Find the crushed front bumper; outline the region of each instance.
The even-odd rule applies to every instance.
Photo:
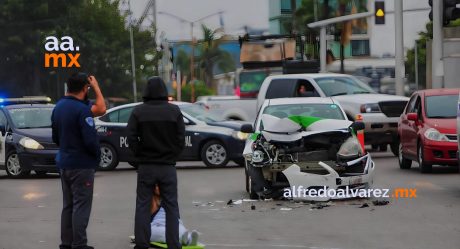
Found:
[[[348,189],[364,189],[371,188],[373,184],[375,166],[369,153],[366,155],[353,161],[349,161],[345,167],[350,167],[358,163],[366,163],[363,172],[357,173],[350,173],[340,174],[329,165],[323,162],[317,163],[328,173],[324,174],[318,174],[302,172],[299,166],[294,164],[281,172],[286,176],[291,189],[297,189],[301,188],[306,190],[323,187],[336,190],[348,187]],[[320,196],[298,195],[296,196],[291,196],[293,200],[322,201],[327,201],[331,199],[341,199],[340,197]]]
[[[58,150],[25,150],[18,153],[19,160],[21,167],[27,170],[32,170],[53,171],[57,171],[55,159]]]

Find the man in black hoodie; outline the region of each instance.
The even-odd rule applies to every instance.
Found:
[[[134,152],[138,165],[137,190],[135,224],[135,248],[140,249],[148,248],[151,234],[151,204],[154,187],[158,183],[162,200],[162,205],[166,213],[166,241],[169,249],[182,248],[179,239],[179,211],[177,199],[177,178],[175,164],[184,147],[184,141],[185,127],[180,109],[175,105],[168,103],[166,86],[160,76],[149,79],[143,95],[144,103],[135,107],[128,122],[128,141],[130,149]]]

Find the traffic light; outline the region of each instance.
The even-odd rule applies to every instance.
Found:
[[[375,24],[377,25],[381,25],[385,24],[385,2],[383,1],[375,1],[375,15],[374,13],[375,20]]]
[[[428,2],[431,9],[429,13],[429,17],[430,21],[433,21],[433,0],[429,0]]]
[[[443,2],[442,14],[443,16],[443,24],[445,25],[449,24],[450,21],[460,18],[460,8],[457,8],[457,4],[459,4],[460,0],[442,0]],[[429,14],[429,18],[432,22],[433,20],[433,0],[429,0],[429,4],[431,8],[431,10]]]
[[[456,5],[460,3],[460,0],[444,0],[443,5],[443,21],[444,25],[450,24],[448,23],[451,21],[460,18],[460,10]]]

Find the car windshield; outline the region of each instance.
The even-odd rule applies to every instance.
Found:
[[[320,118],[331,119],[346,120],[341,110],[337,105],[333,104],[287,104],[285,105],[275,105],[266,107],[263,112],[265,114],[269,114],[279,118],[285,118],[291,116],[311,116]]]
[[[46,128],[51,128],[51,116],[53,108],[47,107],[41,108],[35,107],[33,108],[21,108],[9,109],[8,111],[12,120],[14,127],[18,129]]]
[[[425,113],[427,118],[444,118],[448,119],[457,117],[457,111],[458,95],[444,95],[442,96],[427,96],[425,100]]]
[[[209,110],[204,107],[200,105],[194,104],[190,104],[186,105],[181,105],[179,106],[182,111],[187,114],[201,121],[206,122],[212,122],[225,121],[221,118],[211,113],[210,112]]]
[[[355,78],[351,77],[339,77],[335,76],[333,77],[324,77],[315,79],[318,85],[324,93],[328,96],[348,95],[355,94],[359,94],[376,93],[371,88],[364,83]]]
[[[239,82],[240,80],[240,91],[244,93],[245,92],[258,92],[264,80],[268,75],[265,71],[261,71],[259,72],[241,72]]]

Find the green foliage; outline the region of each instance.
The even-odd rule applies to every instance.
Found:
[[[222,50],[219,46],[224,41],[223,37],[217,38],[217,32],[220,30],[212,30],[202,24],[203,38],[200,42],[198,48],[200,52],[200,55],[198,59],[201,70],[203,68],[204,76],[202,77],[207,87],[213,88],[213,75],[214,67],[217,66],[221,71],[226,72],[235,71],[235,64],[230,54],[226,51]]]
[[[126,15],[121,14],[119,8],[119,1],[107,0],[36,0],[32,1],[22,0],[8,0],[0,5],[0,70],[0,80],[3,90],[7,91],[10,96],[35,95],[41,94],[50,96],[55,99],[63,95],[65,81],[72,72],[79,71],[85,71],[95,75],[99,82],[105,96],[112,96],[132,98],[131,73],[130,38]],[[75,46],[79,46],[81,54],[79,60],[81,68],[44,68],[45,38],[52,35],[59,39],[63,36],[69,36],[73,38]],[[133,27],[137,81],[141,83],[149,76],[157,74],[156,66],[161,55],[156,50],[156,45],[152,35],[153,27],[146,31]],[[145,54],[152,55],[148,61]],[[141,89],[142,83],[137,86]]]
[[[215,91],[208,87],[207,87],[205,83],[202,81],[195,81],[194,86],[194,91],[195,99],[200,96],[215,95]],[[182,101],[191,102],[191,84],[186,84],[186,85],[182,87]]]
[[[433,35],[433,23],[429,21],[426,25],[426,30],[419,33],[419,39],[417,39],[416,44],[417,44],[418,70],[419,84],[421,88],[426,88],[426,47],[427,41],[432,39]],[[407,55],[405,65],[406,74],[408,74],[408,80],[411,82],[415,82],[415,52],[414,48],[407,50]],[[456,19],[458,20],[453,21],[448,25],[451,27],[460,26],[460,19]]]

